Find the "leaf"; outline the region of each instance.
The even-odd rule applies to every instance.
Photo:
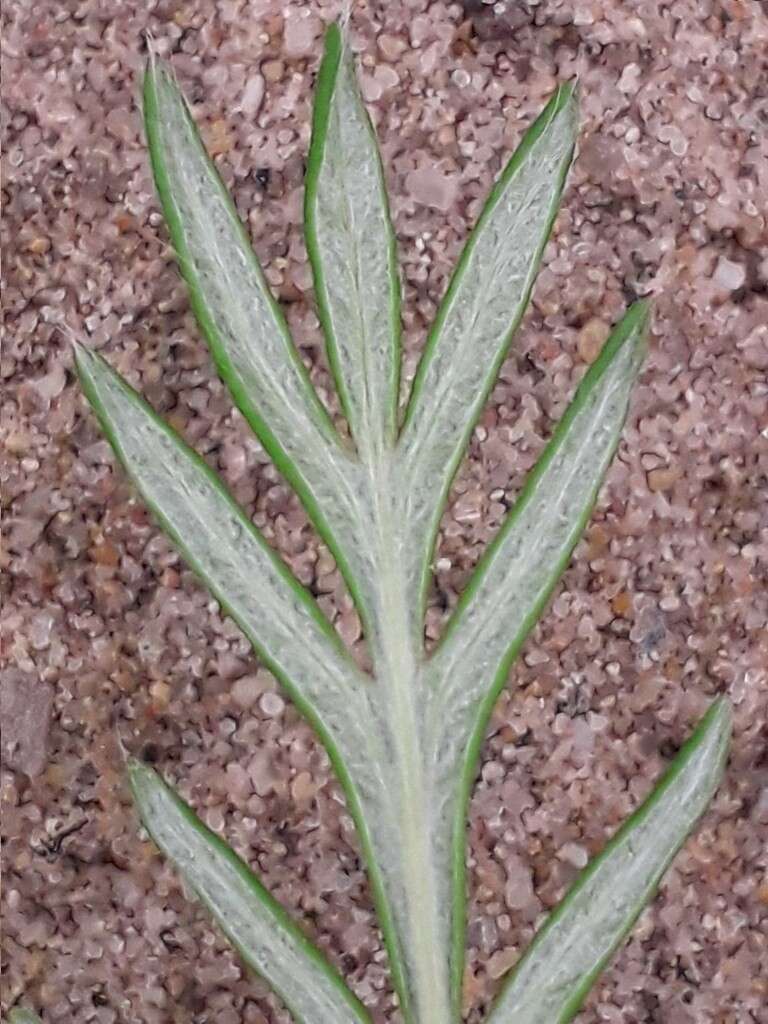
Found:
[[[317,606],[228,493],[219,478],[204,462],[99,355],[77,346],[76,364],[83,388],[113,448],[156,518],[229,615],[238,623],[264,661],[289,690],[299,707],[324,731],[347,719],[347,714],[368,684],[356,669],[334,631]]]
[[[245,863],[215,834],[205,826],[186,803],[151,769],[132,759],[128,765],[129,780],[143,823],[159,848],[174,861],[184,878],[208,909],[247,965],[266,979],[290,1010],[297,1024],[369,1024],[370,1018],[362,1005],[351,993],[335,970],[264,887]]]
[[[350,452],[345,449],[316,394],[292,340],[282,312],[274,300],[233,203],[203,145],[186,102],[169,68],[152,56],[144,78],[145,123],[155,181],[181,271],[189,287],[192,305],[219,371],[237,405],[286,479],[291,483],[354,590],[354,576],[338,540],[349,533],[357,519],[354,509],[358,475]]]
[[[328,752],[357,826],[381,923],[389,943],[395,975],[399,979],[399,944],[392,922],[392,907],[401,891],[392,877],[385,878],[387,865],[397,864],[402,832],[387,770],[391,755],[391,737],[383,721],[372,681],[358,671],[336,634],[311,598],[243,513],[210,468],[100,356],[77,345],[76,363],[82,386],[114,450],[160,524],[227,613],[236,621],[264,662],[285,687],[298,709],[311,723]]]
[[[654,791],[623,826],[602,853],[584,871],[568,894],[548,919],[505,984],[489,1019],[489,1024],[565,1024],[573,1018],[590,988],[657,888],[662,875],[717,789],[724,771],[731,728],[731,712],[726,699],[715,700]]]
[[[312,138],[307,169],[305,197],[305,234],[314,277],[316,299],[325,334],[329,358],[342,402],[359,450],[378,450],[395,440],[400,358],[400,294],[395,244],[376,139],[357,86],[353,63],[339,27],[331,24],[325,36],[325,52],[317,82]]]
[[[438,820],[443,822],[436,855],[452,859],[454,918],[453,981],[458,987],[462,973],[464,938],[464,858],[466,808],[487,718],[507,677],[509,667],[563,571],[590,514],[604,473],[612,458],[623,425],[631,390],[642,359],[648,306],[637,302],[614,330],[596,362],[589,369],[549,443],[529,477],[513,509],[474,572],[425,671],[430,689],[430,731],[426,746]]]
[[[362,619],[372,672],[359,671],[319,609],[204,463],[99,357],[78,350],[77,361],[84,387],[113,446],[161,524],[316,729],[332,760],[358,831],[404,1024],[445,1024],[458,1018],[463,959],[465,813],[483,728],[512,658],[542,608],[582,529],[618,439],[642,348],[647,309],[639,304],[629,312],[590,371],[495,542],[481,561],[434,655],[424,655],[423,614],[430,555],[450,481],[521,316],[561,197],[577,129],[573,89],[562,85],[525,137],[501,176],[465,248],[420,362],[401,432],[396,427],[399,351],[399,296],[394,245],[374,133],[357,90],[351,58],[339,28],[330,28],[319,79],[306,193],[307,241],[329,356],[355,444],[342,442],[314,390],[220,178],[202,145],[172,73],[153,57],[145,79],[145,115],[155,178],[192,303],[217,364],[239,407],[301,500],[340,566]],[[186,813],[186,830],[163,832],[172,818],[163,804],[153,820],[158,844],[201,835],[206,855],[183,862],[210,898],[225,892],[226,928],[236,923],[239,935],[252,924],[232,886],[239,878],[258,905],[253,913],[269,912],[288,920],[227,848]],[[270,968],[290,999],[292,979],[281,938]],[[158,781],[157,788],[177,810],[184,807]],[[301,993],[322,993],[322,986],[303,985]]]
[[[466,245],[436,317],[416,374],[400,441],[409,543],[409,567],[423,603],[428,579],[428,563],[449,486],[529,298],[544,247],[558,209],[567,172],[571,163],[577,127],[577,108],[572,86],[562,84],[525,136],[495,186]]]
[[[438,708],[436,716],[453,736],[460,718],[472,720],[492,681],[502,682],[510,664],[564,569],[591,513],[603,476],[612,459],[624,423],[631,390],[643,358],[649,309],[646,302],[635,303],[612,333],[596,362],[590,367],[553,436],[531,473],[514,507],[472,575],[445,630],[428,670]],[[460,726],[456,745],[463,749],[467,730]]]

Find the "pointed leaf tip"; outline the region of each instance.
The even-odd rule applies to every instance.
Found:
[[[559,110],[569,102],[578,103],[578,89],[576,80],[558,83],[554,96],[554,105]]]
[[[634,351],[632,362],[633,373],[637,371],[645,356],[647,348],[647,334],[651,313],[651,303],[644,299],[635,302],[630,306],[605,343],[597,358],[590,368],[583,382],[586,384],[590,375],[595,376],[601,374],[606,367],[627,344],[631,345]]]
[[[533,126],[548,129],[556,118],[563,113],[567,114],[572,124],[572,131],[575,139],[579,109],[578,94],[578,89],[575,81],[568,81],[559,83]]]
[[[640,298],[631,303],[625,316],[630,319],[633,325],[647,326],[650,320],[653,307],[651,298]]]
[[[689,741],[692,743],[697,736],[704,733],[711,734],[716,740],[714,746],[721,745],[726,747],[732,731],[733,723],[733,717],[732,706],[727,696],[721,695],[713,701],[698,726],[695,732]]]
[[[329,23],[326,29],[324,39],[324,44],[326,51],[330,49],[340,49],[344,46],[345,26],[340,19]]]
[[[100,357],[89,347],[85,345],[74,337],[69,338],[73,351],[75,368],[86,393],[86,397],[90,397],[89,393],[86,389],[87,383],[87,379],[90,377],[91,369],[96,362]]]

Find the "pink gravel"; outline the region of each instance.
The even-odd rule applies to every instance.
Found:
[[[404,274],[408,379],[458,251],[497,170],[558,80],[579,77],[583,113],[580,151],[529,314],[475,433],[441,530],[427,634],[433,640],[484,545],[495,532],[581,373],[632,296],[657,296],[652,350],[617,458],[584,540],[493,715],[470,815],[471,894],[466,1009],[474,1023],[547,909],[652,784],[714,694],[726,691],[734,703],[736,730],[728,776],[700,829],[676,860],[657,898],[578,1016],[578,1024],[766,1024],[768,1020],[768,258],[768,14],[755,0],[446,2],[360,0],[350,22],[364,87],[382,143]],[[302,180],[322,28],[339,4],[289,0],[17,2],[4,7],[3,158],[6,344],[1,358],[5,546],[2,812],[5,841],[3,1012],[21,997],[49,1022],[275,1024],[288,1019],[262,983],[251,979],[136,826],[120,767],[119,740],[155,762],[315,934],[381,1024],[398,1019],[354,832],[325,753],[157,530],[115,465],[74,380],[64,321],[110,357],[216,466],[349,643],[361,648],[360,626],[333,562],[217,381],[175,269],[153,192],[136,104],[145,30],[171,55],[320,390],[338,415],[321,348],[301,227]]]

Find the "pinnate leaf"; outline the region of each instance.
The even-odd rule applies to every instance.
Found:
[[[372,674],[359,670],[318,607],[208,467],[99,356],[79,348],[75,359],[86,392],[118,456],[159,522],[314,727],[330,755],[358,831],[405,1024],[444,1024],[458,1017],[463,973],[465,814],[485,724],[515,654],[543,608],[588,518],[621,431],[632,385],[642,360],[648,309],[640,302],[628,311],[585,378],[505,523],[476,569],[435,652],[427,658],[423,641],[423,612],[432,548],[450,482],[522,315],[559,205],[574,146],[577,116],[573,88],[562,85],[528,132],[496,184],[459,261],[419,364],[402,427],[398,429],[399,291],[394,242],[375,137],[357,87],[348,43],[339,27],[330,27],[319,78],[305,194],[306,238],[329,359],[352,438],[342,440],[312,385],[236,212],[169,68],[153,56],[144,83],[145,120],[155,180],[194,311],[232,398],[298,496],[337,561],[362,618]],[[703,808],[722,771],[729,729],[727,706],[715,705],[653,795],[590,867],[513,973],[494,1012],[494,1024],[560,1024],[569,1019]],[[149,768],[131,762],[131,784],[143,819],[159,846],[172,858],[247,961],[271,982],[299,1021],[361,1024],[366,1012],[248,869]]]

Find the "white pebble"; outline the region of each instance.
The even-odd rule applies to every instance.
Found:
[[[448,211],[453,204],[456,195],[457,185],[457,176],[444,174],[435,166],[426,166],[410,172],[406,175],[406,188],[411,197],[419,203],[444,212]]]
[[[280,695],[271,691],[267,691],[262,697],[259,705],[264,714],[268,717],[277,717],[284,711],[285,703]]]
[[[256,675],[246,675],[235,681],[232,687],[232,696],[235,702],[242,708],[248,708],[253,706],[256,702],[263,688]]]
[[[563,845],[557,853],[558,858],[571,864],[577,868],[581,868],[585,867],[588,861],[588,853],[586,849],[578,844],[570,842]]]
[[[721,257],[718,261],[713,277],[714,283],[720,287],[730,291],[734,291],[740,288],[744,285],[746,278],[746,271],[743,264]]]
[[[249,118],[253,118],[258,112],[261,106],[265,92],[265,84],[264,79],[260,73],[257,72],[248,79],[243,92],[240,108],[244,115]]]

